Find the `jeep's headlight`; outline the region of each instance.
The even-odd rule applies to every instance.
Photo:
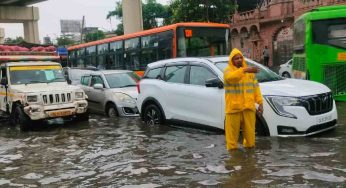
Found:
[[[120,93],[115,93],[116,98],[120,101],[122,102],[129,103],[134,103],[132,104],[136,103],[135,99],[126,94]]]
[[[26,101],[29,103],[34,103],[38,102],[38,96],[36,95],[30,95],[26,96]]]
[[[297,119],[297,118],[295,115],[288,112],[284,110],[284,106],[303,106],[299,98],[292,97],[274,96],[265,96],[266,100],[268,101],[270,105],[277,114],[281,116]]]
[[[78,99],[83,99],[84,97],[84,92],[75,92],[75,98]]]

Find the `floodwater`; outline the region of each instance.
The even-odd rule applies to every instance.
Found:
[[[256,143],[256,148],[251,150],[243,149],[228,153],[225,148],[225,139],[223,134],[192,129],[187,129],[169,126],[161,126],[147,127],[137,118],[126,118],[110,119],[97,115],[93,115],[88,123],[68,122],[70,123],[53,122],[49,125],[24,133],[1,122],[0,133],[0,187],[142,187],[146,188],[157,187],[302,187],[346,187],[346,103],[338,103],[339,123],[343,124],[334,130],[317,136],[302,138],[290,138],[258,137]]]

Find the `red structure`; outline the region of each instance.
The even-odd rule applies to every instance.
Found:
[[[263,62],[263,50],[265,46],[268,46],[270,54],[269,66],[277,66],[285,62],[290,59],[293,51],[293,24],[295,19],[304,13],[316,7],[341,4],[346,4],[346,0],[263,0],[256,9],[244,12],[237,12],[233,15],[231,35],[231,40],[232,46],[241,49],[246,56],[259,62]]]

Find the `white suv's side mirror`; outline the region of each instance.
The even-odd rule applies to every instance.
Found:
[[[103,85],[98,83],[99,84],[94,84],[93,87],[95,89],[103,89]]]
[[[218,78],[210,78],[212,79],[207,79],[205,82],[205,86],[208,87],[217,87],[221,89],[222,87],[223,89],[223,84],[221,80]]]

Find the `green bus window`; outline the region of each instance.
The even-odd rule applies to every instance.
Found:
[[[303,19],[299,20],[294,24],[294,43],[294,47],[293,47],[296,52],[304,52],[305,38],[306,33],[306,29],[305,20]]]
[[[346,49],[346,43],[344,42],[346,39],[346,19],[344,18],[339,18],[337,19],[322,20],[312,21],[312,42],[317,44],[321,44],[330,45]]]

